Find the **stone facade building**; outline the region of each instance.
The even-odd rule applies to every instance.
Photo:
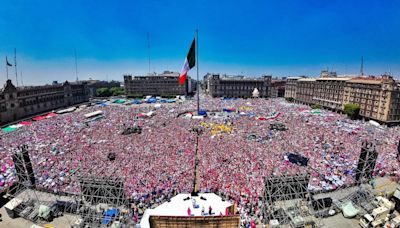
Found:
[[[259,78],[252,78],[241,76],[230,76],[218,74],[212,74],[208,73],[208,74],[204,76],[204,88],[206,92],[213,97],[241,97],[243,98],[252,97],[252,93],[256,87],[259,92],[259,97],[268,97],[271,84],[271,76],[263,76]]]
[[[323,71],[320,78],[307,78],[288,80],[285,97],[293,97],[298,102],[310,105],[314,104],[318,104],[322,107],[337,111],[343,111],[346,104],[352,103],[360,106],[360,116],[367,119],[371,119],[388,124],[400,123],[400,85],[391,76],[385,75],[378,77],[370,76],[352,77],[338,77],[334,74],[328,74]]]
[[[357,77],[347,81],[344,93],[343,105],[349,103],[359,104],[360,108],[360,115],[366,118],[376,120],[387,123],[396,123],[400,122],[400,89],[399,84],[390,76],[384,75],[380,78],[370,76],[366,77]]]
[[[285,92],[284,97],[287,98],[292,98],[296,99],[297,82],[300,78],[301,79],[306,77],[288,77],[285,86]]]
[[[186,81],[185,85],[179,85],[179,73],[175,72],[164,71],[162,74],[147,76],[138,76],[124,75],[124,83],[125,89],[127,96],[143,96],[147,95],[158,96],[164,96],[187,95],[191,95],[195,92],[196,88],[196,81],[188,77]]]
[[[302,79],[298,79],[297,83],[296,84],[296,93],[295,98],[296,96],[296,101],[306,104],[310,104],[308,105],[314,104],[314,99],[313,101],[314,94],[314,90],[316,78],[304,78]]]
[[[66,82],[62,84],[57,83],[52,85],[21,87],[15,87],[10,80],[7,81],[4,87],[0,92],[0,125],[10,122],[29,116],[48,111],[89,101],[89,95],[86,83],[72,83]]]
[[[273,79],[271,82],[271,85],[269,91],[268,97],[272,98],[283,97],[284,97],[285,92],[286,80],[277,79]]]
[[[343,98],[344,90],[346,83],[350,78],[344,77],[323,77],[315,79],[315,82],[313,96],[313,103],[318,104],[322,107],[334,110],[342,110],[343,106]]]

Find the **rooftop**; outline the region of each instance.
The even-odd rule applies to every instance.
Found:
[[[156,73],[156,72],[148,74],[149,75],[140,75],[134,76],[127,74],[123,76],[132,76],[134,78],[138,78],[155,77],[179,77],[180,75],[180,73],[179,72],[169,71],[165,71],[159,74]]]
[[[347,81],[351,79],[350,77],[325,77],[323,78],[318,78],[315,80],[320,81]]]
[[[374,84],[380,84],[384,82],[388,82],[392,81],[394,82],[393,78],[391,76],[387,75],[383,75],[379,77],[371,76],[361,76],[355,77],[348,81],[351,83],[357,83]]]
[[[316,78],[302,78],[297,81],[302,81],[307,82],[316,81]]]

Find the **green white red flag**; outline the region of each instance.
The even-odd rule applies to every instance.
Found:
[[[196,47],[196,43],[195,38],[192,43],[189,51],[186,58],[180,74],[179,79],[179,84],[182,85],[185,83],[187,77],[188,71],[194,67],[196,63],[195,51]]]

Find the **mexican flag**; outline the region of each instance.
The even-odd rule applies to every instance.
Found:
[[[179,79],[179,83],[180,85],[184,85],[186,80],[188,71],[194,67],[196,63],[195,51],[196,47],[195,48],[196,44],[195,38],[192,43],[189,51],[186,58],[180,74]]]

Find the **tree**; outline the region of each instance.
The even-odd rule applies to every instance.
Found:
[[[110,89],[110,93],[111,92],[113,96],[119,96],[125,94],[125,92],[123,88],[121,87],[113,87]]]
[[[286,97],[285,100],[289,102],[294,102],[294,98],[292,97]]]
[[[344,109],[344,113],[348,115],[351,119],[355,119],[359,118],[359,113],[360,109],[359,105],[351,103],[347,103],[346,105],[345,103]]]
[[[321,109],[321,105],[317,104],[314,104],[310,106],[312,107],[310,108],[315,109]]]
[[[108,97],[112,95],[112,91],[111,93],[110,89],[106,88],[100,88],[96,90],[96,96],[103,97]]]

